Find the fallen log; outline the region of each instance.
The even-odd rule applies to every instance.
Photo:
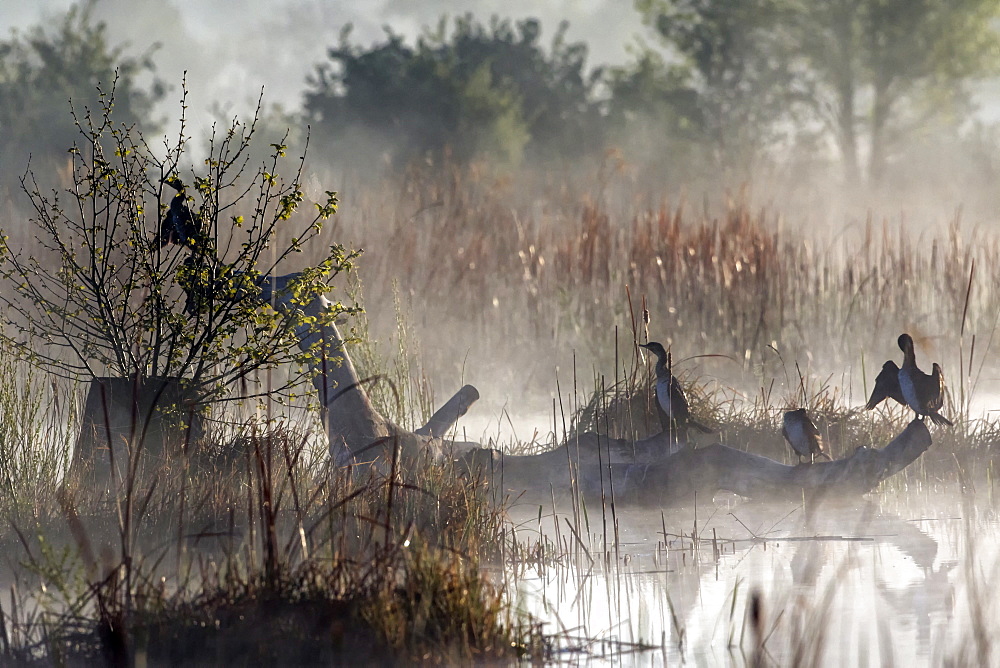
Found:
[[[926,425],[915,419],[883,449],[860,447],[850,456],[839,460],[790,466],[757,455],[718,444],[695,450],[685,449],[659,462],[611,467],[616,493],[620,492],[626,503],[657,499],[659,506],[692,501],[696,492],[705,499],[719,491],[727,491],[755,499],[800,499],[804,493],[808,497],[828,495],[832,497],[859,496],[872,490],[881,482],[906,467],[930,447],[932,441]]]
[[[587,432],[552,450],[534,455],[507,455],[490,448],[476,448],[464,454],[459,462],[465,467],[491,472],[497,483],[503,478],[505,491],[516,494],[534,491],[548,495],[551,490],[558,494],[569,491],[577,484],[585,491],[599,493],[602,472],[607,483],[609,466],[644,464],[661,460],[680,450],[682,446],[671,440],[668,432],[661,432],[647,438],[634,441],[607,437],[591,432]]]
[[[697,449],[684,447],[672,452],[667,449],[668,441],[664,433],[636,442],[602,437],[591,433],[581,435],[578,442],[566,444],[550,452],[529,456],[504,456],[486,449],[471,452],[463,458],[467,466],[491,471],[494,484],[502,483],[505,491],[515,496],[523,492],[537,492],[547,497],[551,493],[569,493],[575,484],[584,495],[611,499],[612,491],[617,502],[643,505],[666,506],[693,503],[696,494],[705,500],[721,490],[752,498],[775,500],[822,496],[858,496],[867,492],[917,459],[932,443],[926,425],[915,419],[882,450],[859,446],[851,456],[830,462],[789,465],[720,444]]]

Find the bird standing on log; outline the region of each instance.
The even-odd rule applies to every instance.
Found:
[[[818,429],[809,417],[805,407],[785,412],[783,418],[782,435],[799,458],[800,464],[803,457],[808,457],[811,463],[817,455],[825,457],[832,462],[832,457],[826,452],[825,445]]]
[[[873,390],[865,408],[870,411],[887,398],[891,398],[901,405],[906,406],[907,402],[902,393],[899,382],[899,368],[893,361],[889,360],[884,363],[881,371],[876,378]]]
[[[904,333],[899,336],[897,343],[904,354],[904,361],[898,373],[898,383],[906,403],[922,421],[924,416],[929,416],[934,424],[939,425],[953,426],[952,422],[938,413],[943,405],[944,393],[944,384],[943,371],[937,363],[932,364],[932,374],[926,374],[916,366],[913,338],[908,334]]]
[[[660,413],[661,425],[673,442],[686,442],[688,429],[692,427],[704,433],[712,433],[712,430],[692,418],[687,401],[680,383],[672,374],[670,355],[658,341],[639,345],[653,353],[657,358],[655,369],[656,377],[656,395]]]

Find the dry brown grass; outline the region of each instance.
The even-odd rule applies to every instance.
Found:
[[[388,286],[396,280],[416,312],[421,340],[444,334],[454,343],[441,357],[470,352],[475,360],[482,346],[520,366],[533,360],[567,359],[570,347],[589,362],[606,365],[614,358],[615,327],[626,328],[631,316],[624,292],[627,285],[637,301],[643,296],[651,314],[650,337],[675,345],[675,355],[712,352],[737,358],[743,365],[727,369],[732,377],[775,362],[766,347],[773,342],[788,362],[813,363],[819,373],[853,368],[860,386],[860,361],[876,371],[880,360],[895,353],[895,337],[905,329],[925,344],[919,350],[942,362],[957,386],[962,333],[967,358],[972,334],[978,334],[977,367],[1000,304],[991,288],[1000,277],[1000,240],[986,230],[964,226],[957,215],[930,232],[911,231],[903,222],[876,219],[840,221],[835,229],[817,230],[819,215],[788,220],[778,211],[752,205],[749,193],[739,193],[700,210],[683,201],[671,203],[645,193],[628,193],[628,182],[550,178],[533,183],[453,167],[411,172],[402,185],[387,183],[359,192],[346,192],[335,236],[367,250],[361,265],[368,304],[389,304]],[[974,262],[973,288],[967,305],[965,299]]]
[[[537,631],[508,608],[504,588],[481,570],[480,561],[498,558],[505,540],[502,512],[481,480],[464,477],[448,466],[413,466],[404,471],[340,470],[328,466],[306,432],[281,424],[249,425],[238,438],[190,445],[190,457],[174,459],[151,475],[113,484],[112,494],[103,494],[101,485],[68,485],[55,507],[37,520],[12,525],[20,546],[8,546],[20,555],[8,574],[17,584],[2,608],[0,655],[8,663],[102,661],[112,666],[148,661],[154,665],[212,661],[296,666],[305,662],[344,665],[435,657],[456,662],[509,659],[540,650]]]

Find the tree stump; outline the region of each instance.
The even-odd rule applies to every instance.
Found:
[[[67,479],[83,485],[95,485],[112,490],[122,481],[156,471],[172,458],[186,453],[189,444],[203,435],[203,422],[197,410],[197,402],[190,391],[185,390],[179,379],[166,377],[138,378],[116,377],[102,377],[92,379],[82,417],[82,427],[75,446]]]

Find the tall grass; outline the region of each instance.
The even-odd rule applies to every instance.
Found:
[[[395,330],[389,334],[387,341],[380,341],[370,326],[368,313],[363,311],[351,320],[351,334],[356,343],[350,351],[361,378],[372,379],[365,387],[376,411],[405,429],[414,430],[424,425],[433,413],[435,402],[433,387],[422,364],[421,345],[412,328],[412,312],[402,302],[398,284],[393,282],[393,314],[395,318]],[[352,298],[364,309],[361,285],[352,286]]]
[[[959,213],[930,227],[911,226],[904,215],[828,221],[822,211],[788,214],[776,208],[755,205],[748,190],[705,204],[667,200],[655,193],[633,191],[627,174],[595,170],[592,179],[504,177],[476,167],[465,169],[445,165],[410,171],[404,181],[344,193],[345,203],[335,234],[369,250],[360,265],[369,304],[381,305],[372,320],[376,331],[387,331],[392,282],[402,286],[401,299],[415,312],[414,332],[426,343],[424,360],[436,386],[466,370],[519,390],[546,380],[537,370],[569,366],[572,353],[612,378],[616,328],[625,329],[644,301],[650,315],[649,337],[673,346],[675,360],[710,351],[721,356],[688,369],[739,384],[744,393],[783,376],[775,348],[789,365],[799,363],[805,375],[846,379],[845,393],[857,405],[883,360],[900,354],[894,343],[900,331],[908,331],[918,340],[918,354],[943,364],[959,405],[971,386],[993,375],[991,347],[1000,297],[992,288],[1000,278],[1000,236],[985,227],[964,223]]]
[[[284,422],[249,423],[236,439],[189,444],[189,457],[160,462],[151,476],[141,476],[118,491],[130,497],[112,504],[89,488],[68,484],[41,519],[11,519],[4,533],[17,536],[23,557],[9,574],[17,584],[2,606],[0,655],[7,662],[104,662],[110,665],[181,663],[216,661],[286,665],[412,660],[428,655],[450,656],[459,661],[511,658],[541,651],[536,629],[509,610],[503,589],[480,569],[481,560],[496,559],[504,539],[502,513],[480,480],[463,477],[449,467],[425,466],[389,472],[337,470],[311,451],[311,436]],[[131,521],[122,523],[121,507],[131,507]]]
[[[0,355],[0,511],[4,516],[18,518],[42,518],[55,509],[55,491],[68,466],[71,449],[71,438],[77,418],[78,409],[72,385],[47,378],[35,368],[17,360],[16,356],[7,351]]]
[[[883,445],[910,417],[902,409],[858,410],[882,359],[898,356],[894,338],[906,329],[945,366],[956,392],[948,408],[960,427],[934,433],[938,447],[923,457],[949,466],[926,466],[903,474],[925,484],[941,474],[977,483],[991,466],[997,423],[974,419],[971,398],[994,369],[990,352],[997,321],[1000,238],[980,228],[966,229],[958,217],[925,234],[876,218],[849,222],[850,234],[823,236],[737,193],[714,208],[629,191],[625,178],[606,167],[589,180],[549,179],[530,185],[479,168],[412,169],[397,187],[347,193],[334,233],[339,241],[370,248],[361,263],[371,320],[358,323],[358,361],[363,375],[382,378],[371,386],[378,408],[402,426],[416,427],[431,411],[434,387],[458,387],[467,373],[485,391],[549,388],[555,366],[573,366],[573,395],[553,418],[553,440],[591,429],[604,436],[639,437],[659,429],[652,408],[651,371],[633,343],[653,338],[670,347],[697,417],[716,428],[721,441],[780,459],[789,456],[778,429],[784,407],[808,406],[838,458],[859,445]],[[124,500],[103,498],[84,487],[56,493],[66,469],[68,402],[11,366],[0,371],[0,481],[6,494],[7,538],[16,535],[25,559],[8,573],[15,585],[0,605],[0,655],[7,661],[189,662],[212,656],[235,662],[357,662],[445,657],[456,661],[545,659],[549,650],[537,627],[511,611],[507,576],[565,561],[620,570],[622,561],[614,488],[602,489],[601,508],[585,503],[570,461],[572,519],[561,524],[552,498],[553,537],[543,537],[540,506],[537,544],[516,540],[490,482],[443,465],[350,472],[330,466],[313,435],[272,414],[248,421],[238,435],[216,433],[131,486]],[[596,390],[575,410],[580,394],[576,359]],[[500,583],[482,572],[486,562],[506,568]],[[389,329],[389,347],[372,341]]]

